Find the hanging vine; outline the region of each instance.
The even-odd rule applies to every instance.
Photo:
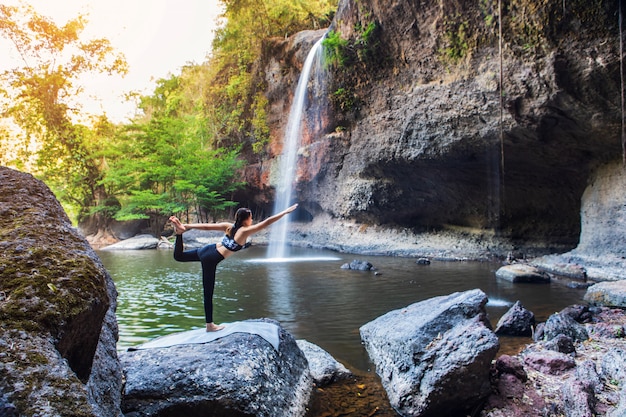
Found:
[[[499,116],[500,130],[500,140],[501,162],[501,169],[503,177],[504,175],[504,144],[503,121],[503,97],[504,93],[503,84],[503,62],[502,39],[502,7],[501,0],[498,0],[498,15],[499,37],[499,62],[500,72],[499,76],[500,90],[500,112]]]
[[[624,38],[622,28],[623,17],[622,14],[622,0],[620,0],[619,3],[619,67],[620,85],[622,96],[622,162],[626,167],[626,133],[624,129],[626,129],[624,121],[624,42]]]

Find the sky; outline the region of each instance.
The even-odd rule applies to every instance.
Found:
[[[124,54],[129,66],[129,73],[125,76],[93,76],[83,80],[86,95],[81,101],[85,112],[92,114],[106,114],[113,122],[124,122],[134,114],[136,103],[124,103],[124,94],[131,91],[149,94],[153,92],[156,80],[174,74],[178,74],[183,66],[189,63],[203,63],[209,53],[221,10],[220,0],[1,0],[6,5],[30,4],[39,14],[50,17],[59,27],[80,14],[86,15],[88,22],[81,40],[107,38],[116,50]],[[3,39],[0,43],[0,70],[8,69],[9,62],[16,57],[8,51],[9,46]]]

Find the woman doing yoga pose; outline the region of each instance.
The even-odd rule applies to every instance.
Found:
[[[223,329],[224,325],[214,325],[213,320],[213,297],[216,269],[218,263],[243,248],[248,238],[252,235],[266,228],[297,208],[297,203],[283,211],[256,224],[253,224],[251,209],[243,208],[238,209],[235,215],[235,224],[226,222],[212,223],[183,224],[173,215],[169,219],[173,224],[176,236],[174,251],[174,259],[181,262],[190,262],[197,261],[201,262],[204,294],[204,304],[206,324],[206,331],[217,331]],[[182,233],[191,229],[214,231],[224,231],[225,235],[220,243],[207,245],[200,248],[183,251]]]

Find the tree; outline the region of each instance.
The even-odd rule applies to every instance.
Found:
[[[47,17],[40,15],[30,6],[8,6],[0,4],[0,35],[9,40],[21,59],[21,65],[0,73],[0,116],[11,119],[22,133],[10,133],[20,138],[12,144],[20,148],[16,157],[21,159],[21,165],[47,182],[62,202],[88,207],[98,197],[95,192],[100,175],[97,159],[91,156],[93,141],[97,136],[87,127],[73,122],[73,117],[82,116],[80,106],[76,99],[82,89],[77,81],[81,75],[93,72],[124,75],[127,71],[127,65],[123,55],[115,52],[106,38],[81,41],[81,34],[88,21],[81,15],[60,27]]]
[[[141,107],[146,117],[138,119],[118,132],[109,149],[106,173],[101,183],[109,195],[117,197],[122,207],[114,215],[117,220],[148,219],[153,233],[158,236],[171,213],[195,213],[201,218],[215,215],[236,204],[227,197],[243,184],[238,180],[242,163],[238,156],[238,150],[213,149],[208,130],[209,123],[204,115],[202,107],[196,104],[201,101],[189,87],[190,79],[183,76],[172,76],[167,79],[158,80],[154,95],[141,97]]]

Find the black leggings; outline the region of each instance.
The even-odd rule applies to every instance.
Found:
[[[190,262],[197,261],[201,262],[202,270],[203,287],[204,297],[204,306],[206,323],[213,323],[213,301],[212,301],[214,289],[217,264],[225,258],[218,252],[215,244],[207,245],[201,248],[184,251],[182,235],[176,235],[176,240],[174,250],[174,260],[181,262]]]

